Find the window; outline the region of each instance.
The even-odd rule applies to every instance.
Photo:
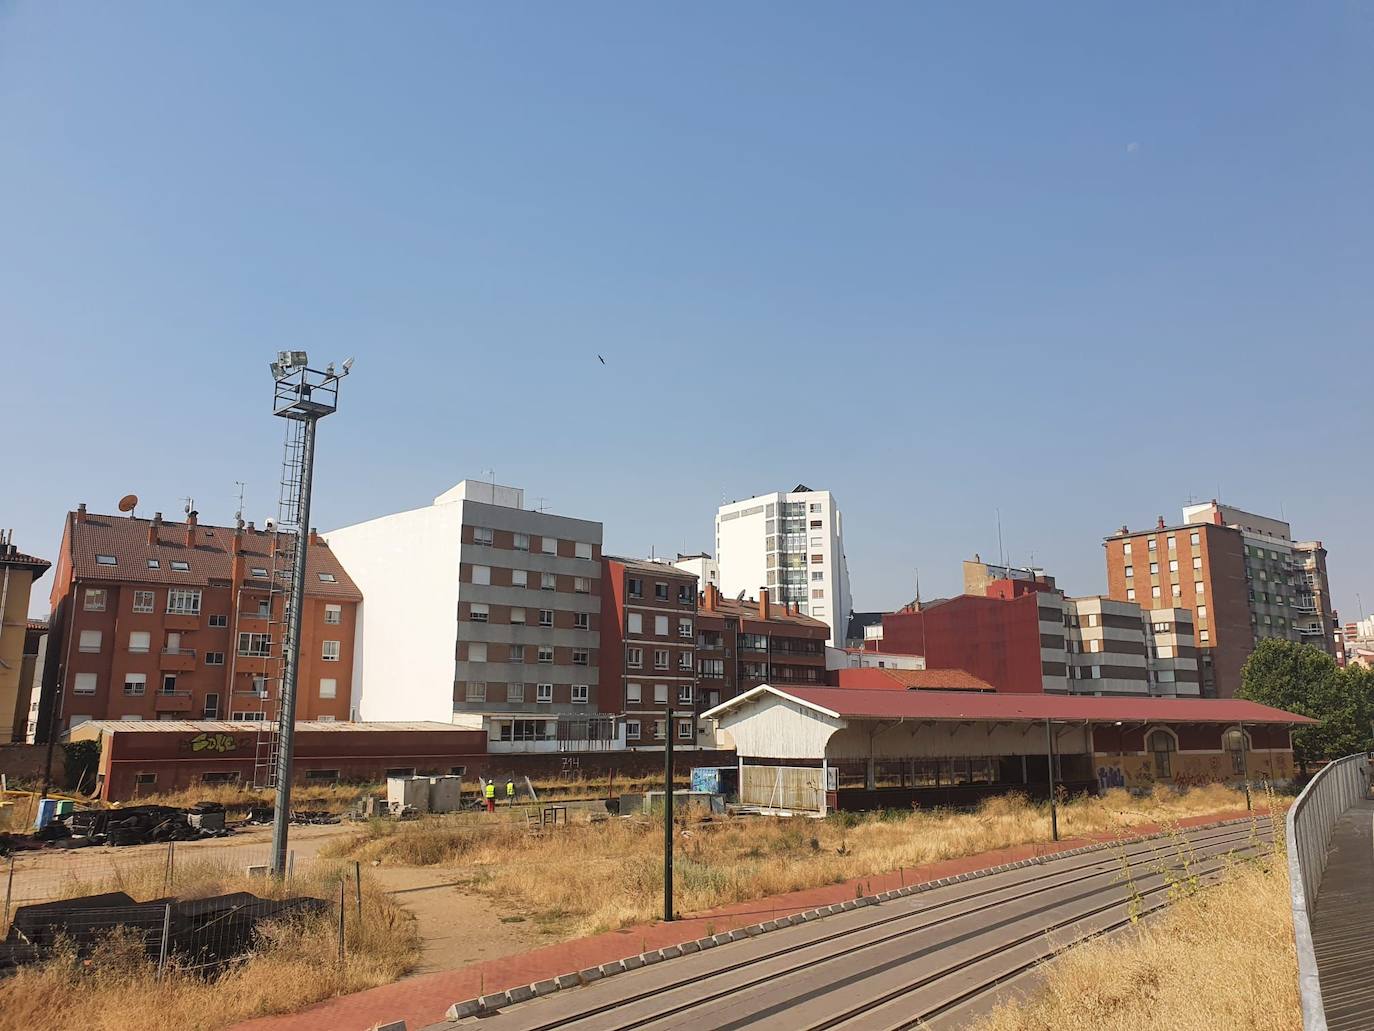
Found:
[[[1133,566],[1127,564],[1124,568],[1124,574],[1126,578],[1133,578]]]
[[[483,642],[470,642],[467,647],[468,662],[486,662],[488,655],[487,644]]]
[[[528,587],[528,571],[521,569],[511,569],[511,576],[512,586],[517,587]]]
[[[1177,598],[1181,597],[1181,585],[1177,583],[1171,584],[1171,591],[1172,597]]]
[[[523,703],[525,691],[523,682],[513,682],[507,684],[507,701],[511,703]]]
[[[215,614],[208,617],[208,625],[212,628],[227,628],[228,624],[228,618],[226,614]],[[149,611],[152,611],[150,606]]]
[[[1101,651],[1102,642],[1100,640],[1092,639],[1087,642],[1088,647],[1087,651],[1095,653]]]
[[[664,670],[669,668],[669,653],[667,650],[657,649],[654,652],[654,668]]]
[[[681,740],[690,740],[694,737],[693,730],[693,725],[691,721],[678,721],[678,738]]]
[[[824,606],[816,605],[811,607],[810,614],[815,617],[819,618],[825,616],[825,610]],[[805,604],[799,602],[799,609],[802,614],[806,614],[807,608]]]
[[[823,547],[824,537],[814,536],[809,538],[809,543],[811,547]]]
[[[667,601],[669,598],[669,584],[662,582],[655,582],[655,596],[656,600]]]
[[[96,693],[96,674],[92,673],[78,673],[75,675],[73,688],[75,694],[82,695],[90,695]]]
[[[1171,757],[1176,748],[1174,738],[1165,731],[1157,730],[1148,735],[1147,750],[1153,754],[1156,777],[1167,779],[1171,778]]]
[[[574,547],[574,553],[576,558],[589,560],[593,558],[593,547],[591,543],[583,542],[575,542]]]
[[[1206,605],[1197,605],[1196,615],[1200,618],[1207,618],[1207,609]]]
[[[1123,543],[1123,555],[1130,555],[1132,551],[1132,547],[1131,542],[1128,541]]]
[[[261,711],[232,711],[230,719],[236,722],[257,722],[265,720],[265,713]]]
[[[666,735],[666,720],[655,720],[654,727],[654,737],[659,740],[665,739]]]
[[[208,719],[214,719],[218,718],[218,710],[219,694],[216,692],[210,692],[205,695],[203,710],[203,718]]]
[[[634,704],[640,704],[642,688],[640,683],[627,683],[625,687],[625,699],[627,705]]]
[[[1238,729],[1230,729],[1224,733],[1224,749],[1231,756],[1233,773],[1237,775],[1243,775],[1246,771],[1245,753],[1247,744],[1246,736]]]
[[[494,543],[494,538],[493,529],[486,527],[476,526],[473,530],[473,540],[474,544],[490,546]]]
[[[205,652],[205,662],[207,666],[223,666],[225,663],[225,652]]]
[[[583,612],[574,614],[574,629],[581,630],[589,630],[590,626],[590,617],[588,613]]]
[[[574,649],[572,653],[572,661],[573,665],[587,666],[589,663],[589,654],[588,650],[582,649]]]
[[[113,566],[117,564],[115,556],[106,554],[96,554],[96,563],[99,565]]]
[[[265,657],[270,654],[271,644],[271,636],[263,633],[239,633],[238,638],[238,652],[239,656],[256,657]]]
[[[124,695],[133,697],[145,695],[147,678],[146,674],[136,673],[129,673],[125,675],[123,690]]]
[[[144,631],[132,631],[129,636],[129,642],[128,649],[131,653],[140,654],[145,654],[150,650],[151,638],[150,632]]]
[[[1171,659],[1175,657],[1175,650],[1173,645],[1160,645],[1157,650],[1157,657],[1163,659]]]
[[[554,660],[554,650],[552,646],[540,646],[538,650],[538,663],[551,664]]]
[[[469,702],[485,702],[487,694],[487,682],[471,681],[466,684],[465,700]]]
[[[1091,668],[1091,679],[1101,679],[1101,667],[1097,665],[1093,665]]]
[[[587,704],[589,697],[589,686],[584,684],[573,684],[571,690],[571,700],[573,704]]]
[[[97,653],[100,651],[102,642],[102,632],[99,630],[81,630],[79,640],[79,651],[85,653]]]
[[[811,598],[814,600],[819,600],[824,599],[825,595],[824,589],[812,589],[811,594]]]
[[[335,699],[337,692],[337,680],[333,678],[321,678],[319,682],[319,697],[322,699]]]
[[[1201,629],[1198,633],[1198,639],[1202,642],[1208,642],[1210,639],[1210,634],[1208,629]]]
[[[693,637],[693,625],[691,620],[679,620],[678,629],[679,638],[690,639]]]
[[[85,590],[83,607],[85,611],[105,611],[106,607],[106,593],[105,589],[89,588]]]
[[[626,653],[626,663],[629,668],[641,668],[643,664],[643,653],[642,649],[634,647],[629,647]]]
[[[305,771],[304,779],[308,782],[323,783],[330,783],[337,782],[339,778],[339,771],[336,769],[312,769]]]
[[[641,725],[639,720],[627,720],[624,725],[626,738],[631,741],[639,739],[641,734]]]
[[[525,660],[525,645],[521,644],[510,644],[508,650],[508,661],[514,663],[523,663]]]
[[[627,632],[633,634],[642,634],[642,615],[639,613],[627,613]]]
[[[513,533],[513,546],[514,550],[528,552],[530,547],[530,542],[529,535],[524,533]]]
[[[166,614],[193,615],[198,615],[201,607],[201,591],[197,589],[168,589]]]
[[[1161,596],[1161,588],[1157,585],[1151,588],[1152,598],[1159,599]]]
[[[668,685],[664,684],[656,684],[654,688],[654,701],[658,704],[666,704],[668,696]]]
[[[160,569],[160,560],[155,558],[151,558],[147,560],[147,567],[151,569]]]
[[[491,567],[484,565],[474,565],[472,568],[472,575],[471,582],[475,585],[490,585],[491,581]]]
[[[1152,575],[1157,575],[1159,571],[1159,567],[1157,562],[1149,562],[1149,573]]]
[[[557,588],[557,582],[556,575],[551,573],[541,573],[541,590],[550,591],[555,591]]]
[[[269,570],[265,567],[253,567],[250,572],[253,578],[265,579],[269,577]]]
[[[334,583],[338,581],[334,573],[322,572],[317,574],[320,582],[327,583]],[[173,563],[174,568],[177,563]]]
[[[469,608],[469,621],[485,623],[489,621],[489,606],[484,603],[470,603]]]
[[[693,701],[693,688],[689,685],[679,686],[678,695],[678,703],[682,705],[691,705]]]
[[[1128,588],[1126,594],[1127,592],[1127,601],[1135,601],[1135,597],[1136,597],[1134,588]]]
[[[330,625],[337,625],[341,624],[341,605],[331,604],[325,605],[324,623]]]
[[[326,640],[322,642],[322,661],[339,661],[340,655],[340,642],[336,640]]]
[[[818,529],[822,528],[822,520],[810,520],[809,525],[811,529]]]
[[[692,655],[690,651],[683,651],[679,653],[678,670],[692,671]]]
[[[574,592],[585,594],[590,593],[590,582],[589,578],[581,577],[574,577]]]
[[[1202,560],[1200,556],[1198,556],[1193,558],[1192,565],[1193,569],[1198,570],[1202,569]]]
[[[1172,551],[1176,549],[1176,539],[1174,535],[1168,535],[1166,539],[1167,548]]]
[[[541,549],[544,554],[556,555],[558,542],[557,538],[545,536],[541,540]]]
[[[512,607],[509,612],[509,622],[514,625],[525,625],[526,621],[526,610],[522,607]]]
[[[540,703],[551,703],[553,699],[553,685],[550,683],[542,683],[536,685],[536,701]]]
[[[1196,581],[1194,585],[1195,589],[1195,593],[1198,595],[1204,595],[1204,581]]]
[[[667,616],[655,616],[655,635],[660,637],[669,635],[669,621]]]
[[[1200,533],[1195,531],[1190,534],[1190,544],[1195,547],[1199,546],[1200,542]]]
[[[256,675],[251,678],[251,686],[250,693],[260,697],[266,698],[267,693],[267,680],[265,676],[260,675]]]
[[[812,513],[819,513],[822,511],[822,507],[820,503],[811,503],[809,506],[809,511]]]
[[[810,576],[810,579],[814,582],[823,582],[825,578],[825,573],[822,571],[813,571]]]
[[[539,625],[545,627],[554,627],[554,614],[553,610],[539,609]]]
[[[183,560],[172,560],[170,563],[171,569],[175,571],[188,572],[190,569],[189,563]]]
[[[1170,573],[1177,573],[1179,568],[1177,559],[1169,560],[1168,566]]]
[[[150,590],[135,590],[133,594],[132,611],[136,613],[150,613],[154,611],[155,601],[155,593]],[[215,617],[211,617],[211,626],[217,625],[214,622]],[[217,617],[224,619],[228,617]]]
[[[1157,538],[1150,538],[1147,542],[1147,550],[1154,553],[1157,549]]]
[[[696,593],[692,587],[688,585],[678,585],[678,600],[680,604],[685,604],[690,605],[694,603]]]
[[[138,773],[136,776],[136,786],[151,786],[156,784],[158,776],[154,773]]]
[[[643,580],[639,578],[632,578],[627,579],[627,588],[628,596],[632,598],[643,598]]]

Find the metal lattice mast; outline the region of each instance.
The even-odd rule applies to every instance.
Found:
[[[280,352],[272,367],[275,383],[274,414],[298,425],[299,433],[288,430],[284,459],[278,524],[275,530],[273,600],[279,583],[285,588],[289,576],[289,591],[284,589],[280,653],[281,677],[275,735],[275,781],[276,795],[272,849],[272,871],[278,878],[286,874],[296,705],[300,656],[300,630],[304,597],[316,428],[319,420],[336,410],[339,381],[351,368],[352,358],[345,362],[340,373],[331,364],[322,372],[310,369],[305,351]]]

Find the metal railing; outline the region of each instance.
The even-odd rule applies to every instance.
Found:
[[[1287,856],[1294,932],[1297,949],[1299,981],[1304,1031],[1326,1031],[1327,1026],[1312,938],[1312,917],[1327,862],[1327,851],[1335,824],[1357,799],[1364,798],[1367,786],[1366,756],[1362,753],[1333,761],[1315,775],[1295,800],[1286,817]]]

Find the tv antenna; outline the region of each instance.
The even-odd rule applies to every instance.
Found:
[[[244,506],[244,501],[245,485],[244,481],[234,481],[238,489],[238,503],[235,515],[236,522],[242,522]]]
[[[195,509],[193,497],[185,497],[181,499],[185,502],[184,511],[188,516]]]
[[[537,512],[544,513],[547,509],[547,504],[548,498],[540,496],[535,499],[537,503],[536,510]]]

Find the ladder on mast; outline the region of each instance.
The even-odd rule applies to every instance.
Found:
[[[289,605],[293,592],[296,549],[306,528],[300,525],[300,490],[304,474],[305,450],[305,422],[297,419],[286,419],[276,524],[272,536],[271,576],[268,595],[269,635],[268,655],[264,664],[264,691],[260,697],[261,717],[255,747],[254,788],[269,789],[276,787],[280,736],[281,693],[287,678],[287,665],[291,660]]]

